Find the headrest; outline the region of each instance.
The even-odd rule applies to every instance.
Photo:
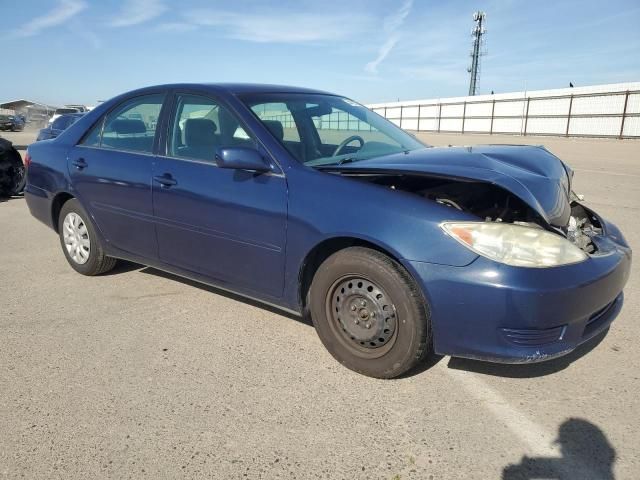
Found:
[[[196,118],[192,119],[186,119],[184,126],[185,145],[189,146],[206,145],[215,144],[215,133],[217,130],[217,126],[214,121],[203,118]]]
[[[283,125],[280,121],[276,120],[263,120],[263,123],[267,128],[278,140],[282,141],[284,137]]]
[[[147,129],[143,121],[136,119],[115,119],[111,124],[111,128],[115,133],[120,134],[137,134],[146,133]]]

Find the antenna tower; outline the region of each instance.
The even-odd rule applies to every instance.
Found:
[[[473,19],[475,25],[471,33],[473,40],[471,55],[472,61],[471,65],[467,70],[470,75],[469,97],[477,94],[479,90],[480,62],[480,57],[486,54],[481,50],[484,44],[483,36],[485,35],[486,31],[484,26],[486,21],[486,14],[481,11],[476,11],[473,15]]]

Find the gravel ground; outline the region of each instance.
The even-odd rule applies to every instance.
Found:
[[[609,333],[567,357],[538,365],[506,366],[435,357],[418,373],[391,382],[366,378],[339,366],[325,351],[312,328],[299,319],[192,282],[136,265],[124,264],[108,275],[94,278],[80,277],[65,262],[56,235],[31,217],[22,198],[0,202],[0,477],[37,479],[166,478],[497,479],[541,478],[636,479],[640,470],[640,408],[639,302],[640,272],[636,261],[626,292],[626,305]],[[482,142],[543,143],[570,163],[576,171],[576,188],[591,206],[620,226],[637,252],[640,247],[640,142],[509,137],[424,135],[433,144],[469,144]],[[33,136],[2,133],[25,145]]]

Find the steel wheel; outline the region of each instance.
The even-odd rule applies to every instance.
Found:
[[[343,365],[362,374],[378,378],[395,378],[409,370],[423,360],[431,350],[431,329],[428,305],[414,280],[400,264],[383,253],[366,247],[354,246],[337,251],[324,260],[317,269],[306,297],[309,313],[320,339],[331,354]]]
[[[64,244],[70,258],[79,265],[85,264],[89,258],[91,250],[91,244],[87,227],[82,218],[76,212],[69,212],[65,217],[63,223],[63,234]]]
[[[347,276],[340,279],[330,288],[327,297],[327,318],[343,344],[356,355],[373,358],[383,355],[394,345],[396,334],[397,312],[392,300],[382,288],[375,283],[361,276]]]

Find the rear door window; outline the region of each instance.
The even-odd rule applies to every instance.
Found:
[[[103,121],[98,122],[81,143],[87,145],[110,149],[149,153],[153,153],[153,145],[161,109],[164,99],[164,94],[151,94],[127,100],[110,112]]]

